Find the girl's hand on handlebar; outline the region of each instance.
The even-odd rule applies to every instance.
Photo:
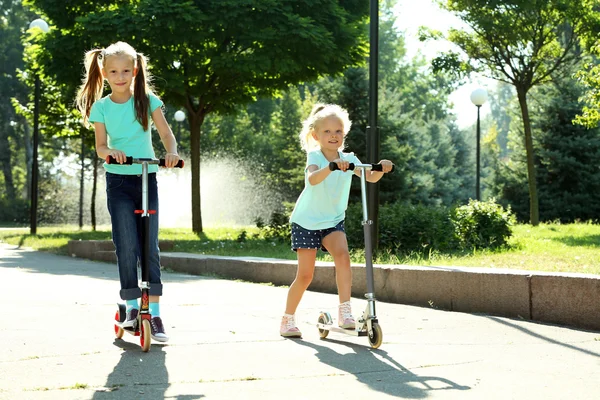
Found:
[[[166,153],[165,158],[165,167],[170,168],[172,168],[176,166],[180,159],[179,155],[176,153]]]
[[[114,149],[110,149],[109,154],[112,158],[114,158],[117,163],[122,164],[125,162],[126,162],[126,154],[122,151]]]
[[[349,162],[342,159],[336,159],[332,161],[335,163],[336,163],[339,169],[340,170],[344,172],[349,168]]]
[[[378,163],[382,165],[382,171],[383,173],[387,173],[391,171],[394,165],[391,161],[383,159]]]

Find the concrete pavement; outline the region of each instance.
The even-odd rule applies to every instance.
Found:
[[[138,338],[128,335],[121,340],[114,338],[113,323],[119,287],[115,265],[37,252],[0,243],[0,281],[2,285],[0,315],[0,399],[306,399],[310,398],[359,399],[369,396],[375,399],[596,399],[600,397],[600,333],[512,319],[379,302],[377,308],[384,339],[381,349],[371,350],[366,339],[331,333],[325,341],[319,338],[315,323],[320,310],[335,311],[338,296],[307,291],[296,317],[305,337],[301,340],[282,339],[278,334],[278,327],[288,288],[164,272],[165,290],[161,311],[171,340],[166,346],[154,343],[149,353],[140,351]],[[358,297],[352,301],[356,315],[367,303]]]

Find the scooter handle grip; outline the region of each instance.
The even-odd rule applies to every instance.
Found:
[[[180,159],[176,165],[175,164],[174,168],[183,168],[184,166],[184,160],[182,159]],[[160,167],[164,167],[165,165],[165,159],[160,159],[158,164]]]
[[[337,163],[333,162],[331,162],[330,161],[329,166],[330,171],[334,171],[339,170]],[[353,163],[349,163],[349,167],[348,170],[354,170],[355,168],[355,164]]]
[[[372,164],[372,166],[371,170],[374,171],[379,171],[379,172],[383,171],[383,167],[382,164]],[[389,172],[394,172],[395,168],[395,166],[393,163],[391,171]]]
[[[119,164],[114,157],[110,156],[107,156],[105,161],[106,161],[107,164]],[[128,156],[127,155],[126,160],[123,164],[128,165],[132,165],[133,163],[133,158],[132,156]]]

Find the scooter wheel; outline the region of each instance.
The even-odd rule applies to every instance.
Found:
[[[328,336],[329,330],[327,330],[319,328],[319,330],[318,328],[320,338],[324,339],[325,338]],[[326,324],[328,323],[326,319],[325,315],[321,314],[318,319],[318,323],[321,324]]]
[[[145,319],[142,319],[141,324],[140,339],[140,343],[141,347],[144,352],[148,352],[150,350],[151,344],[151,329],[149,320]]]
[[[114,326],[115,334],[117,339],[121,339],[122,338],[124,334],[124,330],[121,327],[116,324]],[[117,311],[115,316],[115,320],[119,322],[120,322],[119,315],[119,311]]]
[[[372,326],[372,335],[368,335],[368,339],[370,344],[372,348],[376,349],[380,347],[382,343],[383,336],[382,334],[382,330],[379,324],[377,323],[373,323]]]

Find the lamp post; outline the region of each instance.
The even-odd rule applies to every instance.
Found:
[[[175,119],[177,122],[177,128],[176,139],[178,143],[180,138],[181,121],[182,123],[185,119],[185,113],[181,110],[177,110],[174,115]]]
[[[472,102],[477,108],[477,117],[476,140],[476,200],[479,201],[481,200],[480,191],[480,109],[483,104],[487,101],[487,92],[484,88],[479,88],[474,90],[471,94],[470,98]]]
[[[366,145],[368,163],[376,163],[379,161],[380,149],[380,135],[377,117],[378,117],[378,81],[379,31],[379,4],[378,0],[370,0],[369,42],[369,117],[366,135],[367,141]],[[371,184],[367,186],[368,208],[368,212],[369,218],[372,222],[370,232],[369,239],[364,238],[371,241],[373,253],[378,250],[378,236],[379,226],[378,222],[379,192],[379,188],[378,184]],[[373,256],[370,254],[365,255],[369,259]]]
[[[33,134],[33,145],[31,189],[30,223],[30,234],[36,234],[37,230],[37,217],[38,195],[38,153],[39,131],[39,114],[40,82],[38,71],[36,69],[35,74],[34,99],[34,111]],[[47,33],[50,30],[48,24],[42,19],[38,18],[31,22],[28,29],[40,29],[43,33]]]

